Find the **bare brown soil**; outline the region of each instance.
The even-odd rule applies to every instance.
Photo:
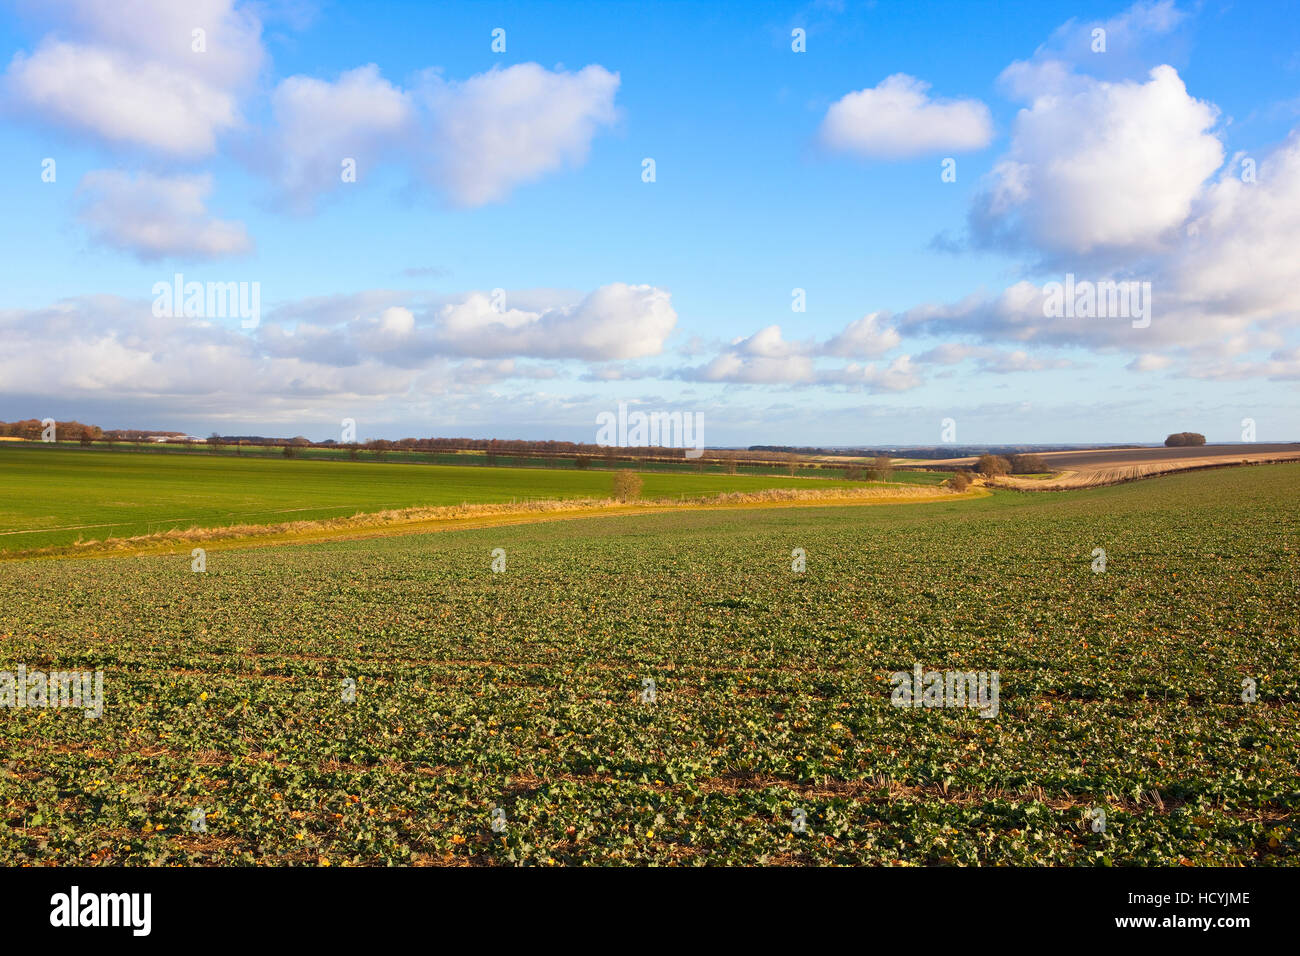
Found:
[[[1008,476],[989,482],[994,486],[1037,491],[1063,490],[1114,484],[1183,470],[1300,460],[1300,443],[1282,444],[1243,444],[1158,448],[1097,449],[1041,453],[1040,457],[1057,473],[1050,479]],[[930,462],[937,467],[973,466],[977,459],[970,457]]]

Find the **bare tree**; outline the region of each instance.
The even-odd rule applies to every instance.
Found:
[[[613,487],[614,497],[621,501],[629,501],[640,496],[642,488],[642,479],[636,472],[626,469],[616,471],[613,477]]]

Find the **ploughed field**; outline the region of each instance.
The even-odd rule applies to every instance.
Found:
[[[1198,446],[1098,449],[1038,453],[1056,474],[1049,480],[1016,476],[1006,476],[995,479],[995,484],[1021,490],[1053,491],[1107,485],[1179,471],[1218,466],[1300,460],[1300,443],[1242,443]],[[973,467],[977,458],[968,457],[929,462],[934,465]]]
[[[1031,497],[1014,493],[918,506],[679,512],[208,554],[207,573],[191,573],[188,552],[149,558],[9,561],[0,566],[0,670],[103,670],[103,715],[36,707],[0,709],[0,862],[10,864],[756,863],[909,864],[1293,864],[1300,860],[1300,631],[1298,465],[1193,472],[1113,487]],[[997,716],[961,707],[893,707],[890,674],[915,667],[999,674]],[[505,572],[491,571],[495,548],[505,549]],[[806,571],[792,571],[794,548],[805,550]],[[1094,571],[1094,548],[1106,549],[1105,572]]]

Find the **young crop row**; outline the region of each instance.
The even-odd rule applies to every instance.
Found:
[[[1136,485],[1049,496],[999,495],[918,508],[679,513],[212,554],[205,573],[191,573],[188,554],[133,560],[12,562],[0,567],[0,669],[103,670],[103,716],[37,707],[0,709],[0,862],[134,864],[169,862],[334,865],[397,863],[880,863],[1271,864],[1296,862],[1300,692],[1294,465],[1184,475]],[[999,674],[998,712],[893,706],[890,675],[916,666]],[[494,549],[503,550],[505,571],[493,572]]]

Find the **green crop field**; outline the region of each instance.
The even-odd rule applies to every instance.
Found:
[[[614,479],[610,472],[531,468],[527,469],[260,458],[101,450],[85,451],[31,444],[0,444],[0,553],[19,552],[89,540],[142,535],[158,531],[333,518],[389,509],[509,501],[609,497]],[[708,495],[731,491],[754,492],[774,488],[839,488],[861,484],[838,480],[763,476],[643,472],[643,495],[648,498]]]
[[[7,562],[0,566],[0,669],[103,671],[102,716],[67,708],[16,708],[0,712],[0,863],[471,864],[1294,864],[1300,861],[1300,621],[1298,466],[1275,465],[1193,473],[1080,492],[1016,493],[918,506],[679,512],[213,553],[205,573],[191,573],[188,556]],[[998,674],[998,712],[892,706],[891,675],[917,666]],[[375,499],[419,494],[428,469],[389,467],[397,476]],[[308,477],[284,481],[285,508],[309,485]],[[185,495],[183,478],[154,479],[161,494]],[[793,549],[804,549],[806,571],[792,570]],[[496,548],[505,549],[505,571],[491,570]]]

